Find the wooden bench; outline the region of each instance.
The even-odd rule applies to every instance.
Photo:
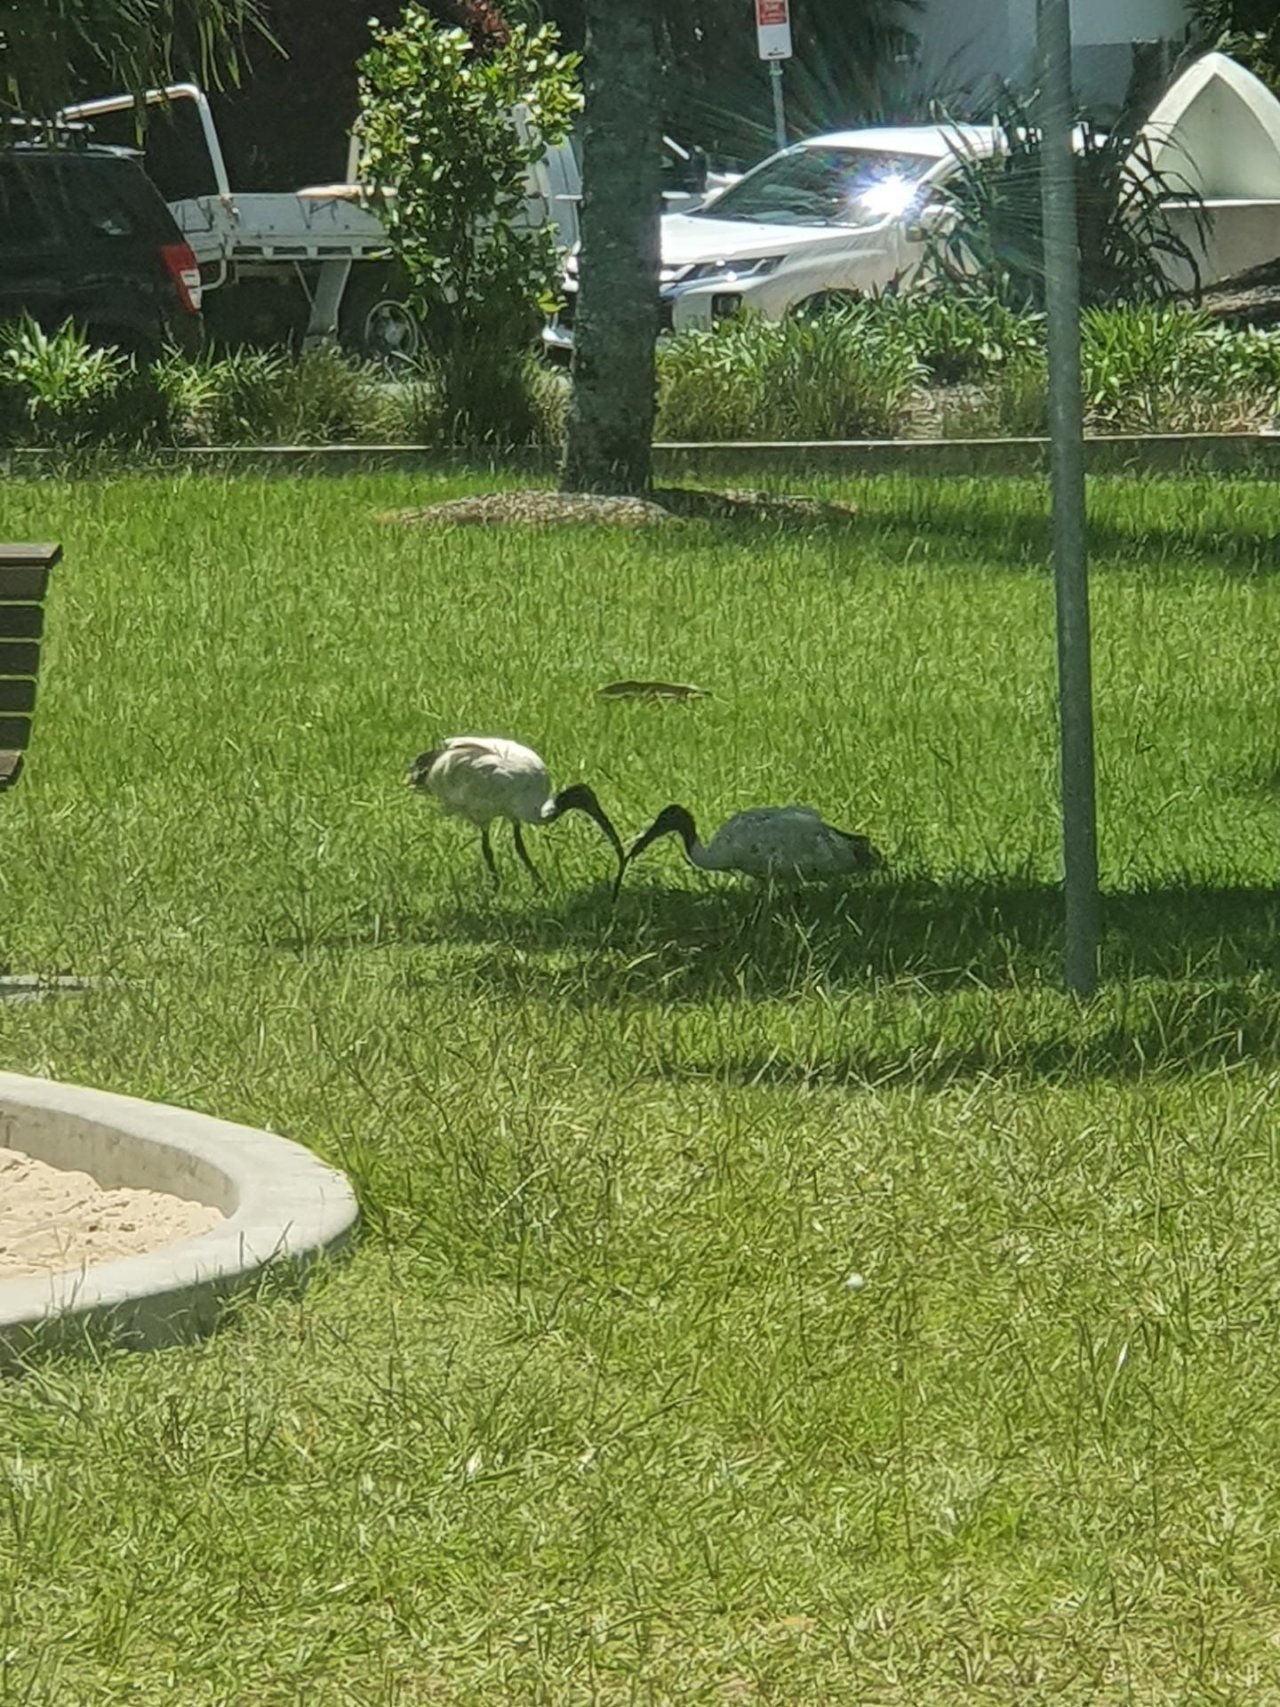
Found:
[[[63,554],[59,545],[0,544],[0,792],[15,785],[21,773],[34,713],[44,614],[43,607],[50,572]]]

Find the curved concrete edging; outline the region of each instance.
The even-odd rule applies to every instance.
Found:
[[[170,1192],[219,1209],[227,1219],[207,1232],[156,1252],[55,1275],[0,1282],[0,1367],[19,1365],[27,1353],[100,1331],[113,1342],[141,1348],[188,1340],[210,1331],[226,1298],[260,1279],[268,1265],[295,1267],[342,1246],[357,1224],[358,1210],[349,1182],[298,1144],[274,1135],[169,1105],[10,1073],[0,1073],[0,1145],[15,1147],[52,1166],[86,1171],[105,1188],[128,1187]]]

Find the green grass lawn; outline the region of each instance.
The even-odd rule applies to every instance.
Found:
[[[353,1175],[366,1217],[361,1247],[300,1296],[277,1287],[198,1348],[51,1362],[0,1389],[0,1702],[6,1707],[422,1707],[422,1703],[1165,1704],[1280,1703],[1280,674],[1280,495],[1251,482],[1097,483],[1094,598],[1106,986],[1087,1011],[1060,994],[1053,615],[1038,484],[880,480],[838,489],[863,508],[854,531],[787,537],[767,531],[429,533],[379,524],[377,512],[465,487],[395,476],[323,480],[132,479],[7,485],[0,535],[63,540],[29,774],[0,812],[3,955],[17,970],[72,970],[101,980],[88,997],[0,1009],[5,1066],[189,1105],[293,1135]],[[536,894],[498,834],[506,885],[490,895],[474,836],[404,790],[404,762],[443,733],[507,732],[538,747],[561,782],[589,779],[627,837],[673,798],[708,828],[743,805],[805,801],[884,847],[889,873],[840,895],[781,901],[757,918],[748,886],[690,872],[672,840],[645,856],[611,914],[608,848],[577,814],[529,840],[549,883]],[[696,681],[715,697],[680,707],[598,699],[611,678]]]

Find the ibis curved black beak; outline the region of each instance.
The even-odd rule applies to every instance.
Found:
[[[619,870],[614,886],[613,899],[616,903],[627,868],[634,860],[654,842],[669,834],[682,832],[683,826],[678,817],[685,815],[682,808],[673,806],[664,809],[643,833],[639,835],[621,856]]]
[[[618,870],[613,883],[611,894],[611,906],[616,905],[631,856],[625,852],[620,859]]]
[[[626,855],[616,829],[600,804],[593,790],[587,784],[575,784],[559,791],[551,802],[551,810],[545,813],[544,822],[552,822],[568,810],[580,810],[595,822],[610,843],[619,863],[618,883],[626,864]]]

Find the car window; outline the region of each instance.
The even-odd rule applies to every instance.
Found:
[[[46,162],[49,194],[56,199],[64,227],[93,238],[112,240],[150,239],[159,242],[178,241],[171,216],[160,196],[135,161],[121,157],[68,154]]]
[[[0,248],[7,250],[28,248],[44,240],[47,234],[37,203],[13,159],[0,156]]]
[[[867,149],[826,146],[801,146],[772,157],[719,195],[711,206],[693,217],[789,225],[874,225],[908,209],[916,196],[921,178],[937,163],[935,157]]]

